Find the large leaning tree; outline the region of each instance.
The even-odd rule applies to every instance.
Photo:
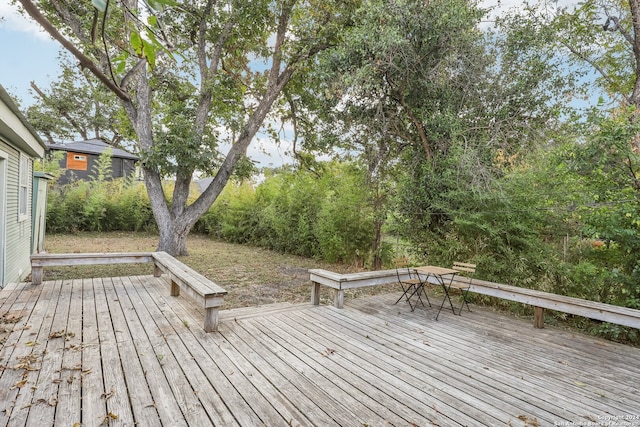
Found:
[[[292,77],[312,67],[315,56],[336,43],[342,28],[350,24],[351,10],[357,6],[357,0],[92,0],[18,0],[23,10],[75,57],[81,67],[91,72],[118,97],[134,130],[142,159],[146,186],[160,234],[159,249],[177,255],[187,254],[186,237],[200,216],[207,211],[224,187],[235,168],[245,157],[247,148],[263,125]],[[213,182],[194,202],[188,201],[190,183],[196,171],[213,176]],[[172,194],[166,197],[162,184],[169,177],[176,181]]]

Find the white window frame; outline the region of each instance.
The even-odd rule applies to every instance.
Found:
[[[19,162],[19,170],[18,193],[18,221],[21,222],[29,219],[29,170],[29,157],[22,153],[20,153]]]

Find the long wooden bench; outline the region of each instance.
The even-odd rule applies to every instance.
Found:
[[[73,266],[86,265],[109,264],[134,263],[145,263],[154,262],[150,252],[133,252],[131,253],[93,253],[43,254],[34,254],[31,256],[32,280],[33,285],[39,285],[42,283],[44,276],[43,268],[53,266]]]
[[[35,254],[31,256],[32,274],[32,283],[39,286],[44,279],[43,268],[53,266],[70,266],[104,264],[139,263],[155,263],[154,276],[159,277],[165,272],[171,285],[170,296],[178,296],[181,290],[197,302],[202,304],[205,310],[204,329],[207,332],[217,331],[219,322],[218,317],[219,310],[223,304],[227,291],[165,252],[144,252],[140,253],[80,253],[58,254]]]
[[[178,296],[181,289],[194,300],[202,304],[205,309],[204,329],[206,332],[217,331],[219,320],[219,312],[220,308],[223,304],[227,291],[221,287],[165,252],[154,252],[152,255],[155,265],[154,275],[159,276],[162,271],[168,276],[171,284],[171,289],[170,294],[173,296]]]
[[[538,328],[544,327],[544,310],[549,309],[611,323],[640,329],[640,310],[576,298],[540,291],[475,279],[469,284],[469,279],[460,277],[453,281],[453,286],[459,288],[465,288],[469,285],[469,292],[486,295],[534,306],[534,326]],[[312,304],[318,305],[320,301],[320,286],[326,286],[334,289],[334,306],[342,309],[344,302],[344,290],[368,286],[372,286],[397,282],[396,269],[388,270],[343,274],[320,269],[313,269],[309,271],[312,284],[311,299]],[[430,282],[437,286],[435,279],[430,278]],[[409,278],[407,276],[401,274],[401,278]]]
[[[334,306],[338,308],[343,308],[344,300],[344,290],[393,283],[398,283],[398,275],[395,269],[341,274],[322,269],[310,269],[309,271],[312,284],[312,304],[318,305],[320,301],[320,286],[323,285],[332,288],[334,292]],[[400,274],[400,279],[409,279],[409,274]]]

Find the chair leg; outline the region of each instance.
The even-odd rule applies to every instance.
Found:
[[[429,306],[430,307],[432,307],[431,303],[426,290],[425,285],[426,284],[422,283],[421,286],[423,293],[426,299]],[[424,304],[423,305],[424,307]]]
[[[394,305],[398,303],[403,297],[405,297],[407,302],[409,301],[409,297],[407,295],[409,291],[410,291],[412,287],[411,285],[406,288],[406,290],[401,281],[400,284],[403,291],[403,293],[394,304]]]
[[[411,298],[415,295],[417,295],[418,300],[423,307],[424,307],[424,303],[423,302],[420,294],[422,293],[423,289],[422,283],[417,285],[411,285],[414,289],[413,293],[409,296],[408,300],[412,313],[418,305],[417,301],[413,306],[411,303]]]
[[[468,297],[468,289],[465,289],[461,291],[462,295],[462,302],[460,306],[459,313],[457,314],[461,315],[462,310],[465,305],[470,313],[471,311],[468,302],[467,295]]]

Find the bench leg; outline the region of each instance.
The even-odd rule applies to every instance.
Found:
[[[43,276],[43,267],[32,267],[31,276],[32,274],[32,284],[37,285],[38,285],[42,284]]]
[[[534,327],[536,328],[540,328],[540,329],[544,328],[544,308],[542,307],[534,307]]]
[[[219,307],[211,307],[204,310],[205,311],[204,328],[205,332],[214,332],[218,330],[219,316]]]
[[[154,265],[154,269],[153,276],[156,277],[161,277],[162,273],[162,269],[156,264]]]
[[[334,292],[334,306],[337,308],[341,309],[343,308],[344,298],[344,291],[340,289],[335,289]]]
[[[319,305],[320,301],[320,283],[314,282],[312,282],[311,299],[312,306],[313,305]]]
[[[171,288],[170,295],[173,296],[179,296],[180,294],[180,287],[172,278],[171,283]]]

